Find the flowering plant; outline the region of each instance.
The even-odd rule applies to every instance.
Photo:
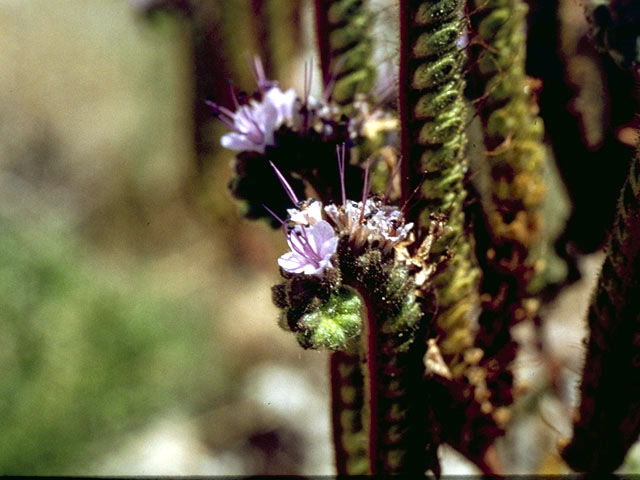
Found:
[[[247,207],[247,218],[263,218],[283,230],[289,250],[276,260],[283,280],[272,289],[274,303],[280,310],[280,327],[293,333],[302,347],[331,351],[333,428],[337,470],[341,474],[440,474],[437,446],[447,442],[486,473],[500,473],[494,442],[509,426],[512,405],[518,394],[512,369],[518,346],[511,334],[512,326],[527,320],[540,324],[541,290],[553,284],[546,275],[544,254],[550,249],[544,228],[545,180],[548,168],[535,81],[525,76],[526,6],[522,0],[484,1],[451,0],[399,2],[400,47],[397,112],[374,94],[371,19],[365,2],[350,0],[315,0],[316,26],[325,93],[321,99],[310,95],[310,74],[305,75],[305,91],[300,97],[266,77],[259,59],[253,60],[257,91],[251,96],[233,94],[234,111],[208,101],[215,116],[231,130],[220,139],[223,146],[236,152],[231,190]],[[638,253],[640,168],[635,161],[621,198],[609,255],[588,316],[592,331],[582,388],[583,398],[573,440],[563,450],[564,459],[576,469],[613,469],[640,430],[639,403],[624,391],[621,395],[633,413],[624,418],[617,416],[603,399],[593,398],[595,376],[589,366],[601,371],[614,337],[627,347],[621,359],[612,354],[611,364],[624,369],[637,368],[637,327],[623,322],[638,313],[619,292],[636,293],[638,283],[630,281]],[[594,9],[596,37],[621,66],[637,68],[637,36],[616,25],[619,11],[630,12],[627,2],[610,2],[614,6]],[[612,418],[625,437],[608,453],[585,458],[586,445],[602,445],[589,429],[610,433],[604,418]],[[468,147],[467,132],[472,121],[477,122],[476,140],[485,147],[481,154]],[[487,168],[480,170],[470,173],[469,156],[480,156]],[[477,109],[475,116],[467,115],[469,105]]]

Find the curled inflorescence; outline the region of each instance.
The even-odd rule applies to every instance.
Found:
[[[212,102],[208,102],[217,118],[231,130],[221,138],[221,145],[236,152],[235,173],[230,186],[235,197],[246,202],[246,217],[269,219],[274,227],[279,224],[261,206],[265,204],[280,217],[285,216],[290,201],[272,173],[270,163],[275,165],[295,193],[302,197],[307,187],[311,188],[319,199],[326,202],[338,200],[342,190],[333,162],[327,160],[333,156],[336,147],[341,144],[357,145],[370,129],[369,124],[380,119],[383,114],[369,104],[365,98],[361,98],[349,116],[342,114],[337,106],[325,98],[317,98],[309,94],[311,80],[308,74],[304,94],[300,98],[293,89],[283,91],[275,81],[266,78],[258,58],[253,64],[258,89],[251,97],[245,94],[233,95],[235,106],[232,110]],[[346,161],[345,170],[347,181],[343,187],[350,197],[360,196],[363,168]]]

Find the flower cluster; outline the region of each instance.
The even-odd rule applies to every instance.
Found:
[[[294,226],[287,234],[287,241],[291,251],[281,256],[278,260],[279,266],[289,273],[300,273],[310,275],[321,275],[325,269],[333,267],[331,263],[331,258],[337,250],[338,238],[330,224],[323,219],[310,226]]]
[[[371,105],[365,96],[359,95],[354,105],[354,111],[349,118],[343,116],[339,107],[325,98],[317,98],[309,94],[311,86],[310,74],[305,76],[305,92],[302,98],[298,97],[293,89],[282,92],[277,82],[266,78],[260,59],[256,57],[253,64],[254,73],[258,87],[252,98],[240,100],[233,94],[235,112],[210,101],[206,103],[213,108],[215,116],[232,131],[220,138],[222,146],[235,151],[253,151],[263,154],[267,146],[276,145],[275,132],[282,127],[301,135],[306,135],[312,132],[328,138],[334,135],[340,123],[344,122],[348,138],[355,140],[362,136],[368,137],[374,135],[380,129],[394,129],[398,123],[378,108]]]
[[[237,110],[233,112],[221,106],[209,102],[219,119],[233,131],[221,137],[221,143],[223,147],[237,151],[253,151],[264,153],[265,147],[274,144],[274,132],[283,125],[291,125],[296,101],[296,95],[294,90],[290,89],[284,92],[275,86],[268,89],[263,95],[261,101],[250,99],[247,104],[236,103]]]
[[[326,136],[333,134],[333,124],[338,121],[339,111],[338,107],[310,95],[310,74],[305,82],[305,95],[300,99],[292,88],[283,92],[275,81],[266,78],[260,59],[256,57],[253,64],[254,73],[258,87],[252,98],[244,98],[240,101],[232,90],[235,107],[235,112],[211,101],[207,102],[218,119],[232,131],[220,138],[222,146],[235,151],[244,152],[254,151],[264,155],[266,147],[276,145],[275,133],[281,126],[304,136],[312,131]]]
[[[396,207],[386,205],[382,199],[373,196],[360,201],[345,200],[342,204],[331,203],[325,206],[319,201],[311,199],[301,202],[292,197],[296,207],[288,209],[287,221],[281,220],[290,250],[277,260],[285,280],[272,288],[274,303],[281,309],[280,324],[283,329],[294,332],[299,343],[305,348],[351,351],[362,333],[363,323],[361,307],[365,301],[360,297],[373,289],[380,293],[367,297],[371,307],[384,321],[386,332],[398,333],[396,348],[403,349],[412,343],[416,323],[422,315],[416,300],[417,291],[412,269],[400,258],[399,253],[405,245],[413,240],[412,223],[405,224],[402,212]]]
[[[367,297],[366,303],[384,320],[385,331],[399,333],[397,348],[406,348],[413,340],[414,326],[422,314],[416,300],[416,284],[413,276],[414,270],[401,258],[401,254],[414,239],[412,223],[405,223],[402,211],[398,208],[387,204],[388,193],[385,197],[370,194],[369,161],[365,169],[361,201],[348,200],[345,187],[346,149],[344,144],[337,151],[341,201],[324,203],[315,199],[299,200],[294,190],[280,170],[271,162],[277,180],[294,208],[286,208],[286,220],[281,219],[268,206],[264,206],[282,226],[290,250],[281,256],[278,261],[284,281],[272,288],[274,303],[281,309],[280,324],[283,329],[294,332],[299,343],[305,348],[351,351],[361,333],[363,324],[360,308],[363,304],[362,296],[373,289],[381,294]]]
[[[402,212],[395,206],[385,205],[382,199],[374,196],[362,202],[347,200],[344,204],[339,206],[334,204],[329,205],[324,209],[327,215],[341,232],[348,235],[354,247],[360,249],[366,244],[387,251],[407,238],[413,226],[412,222],[405,224]]]
[[[232,91],[235,109],[229,109],[212,102],[207,102],[218,119],[231,130],[221,137],[221,145],[236,152],[234,166],[235,174],[230,183],[232,194],[237,198],[246,202],[245,216],[252,219],[263,218],[269,219],[273,227],[279,224],[269,217],[262,205],[266,204],[281,218],[285,217],[290,204],[272,174],[270,164],[275,164],[282,172],[287,182],[298,195],[303,196],[306,187],[312,187],[317,196],[325,202],[336,201],[341,187],[332,164],[326,160],[335,152],[336,146],[348,142],[355,144],[358,138],[351,130],[359,125],[340,113],[339,109],[325,98],[315,98],[309,94],[311,87],[311,74],[306,75],[304,94],[299,98],[293,89],[282,91],[276,82],[266,78],[260,60],[256,57],[253,67],[258,89],[250,96],[245,94],[237,95]],[[343,186],[349,196],[360,195],[362,168],[356,164],[346,164],[349,181]],[[309,252],[309,246],[300,251]],[[304,245],[304,236],[300,240]]]
[[[283,270],[290,273],[301,273],[309,275],[322,276],[326,268],[333,268],[332,258],[336,252],[339,238],[343,236],[347,238],[351,249],[357,253],[367,246],[378,249],[387,254],[393,247],[407,239],[412,228],[412,223],[405,224],[402,213],[397,207],[386,205],[379,197],[371,197],[362,202],[348,200],[342,205],[330,204],[323,207],[321,202],[312,199],[298,203],[299,207],[288,210],[288,221],[284,224],[288,244],[291,250],[280,257],[277,262]]]

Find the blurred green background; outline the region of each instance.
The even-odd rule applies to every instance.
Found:
[[[202,101],[194,55],[194,37],[205,34],[180,14],[147,13],[134,2],[119,0],[0,0],[0,474],[151,474],[331,473],[325,356],[300,350],[293,338],[278,329],[269,289],[277,275],[274,262],[284,246],[279,234],[244,221],[226,189],[232,156],[217,149],[219,130],[197,116]],[[208,13],[213,34],[224,10],[223,2],[212,2]],[[223,59],[212,58],[211,74],[226,89]],[[310,454],[304,449],[305,441],[321,445]],[[237,46],[251,53],[251,44]]]

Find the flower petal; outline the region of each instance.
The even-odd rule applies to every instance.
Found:
[[[278,87],[273,87],[267,91],[264,97],[264,103],[273,106],[277,113],[276,127],[281,125],[283,123],[291,121],[293,116],[293,111],[296,99],[296,94],[294,90],[290,89],[283,93]]]
[[[306,205],[299,209],[298,208],[286,209],[289,216],[289,220],[294,223],[300,225],[308,225],[310,226],[315,224],[322,220],[322,203],[318,201],[307,200]]]
[[[226,134],[221,137],[221,145],[226,148],[236,151],[255,151],[260,153],[264,153],[264,145],[257,145],[250,141],[248,137],[244,135],[234,132]]]
[[[265,101],[265,102],[261,104],[255,103],[253,107],[253,117],[263,132],[271,131],[272,132],[276,130],[279,125],[279,111],[275,106]]]
[[[326,259],[328,259],[336,252],[339,239],[336,235],[323,243],[320,248],[319,254],[322,259],[320,263]]]
[[[325,220],[321,220],[312,226],[307,229],[310,237],[314,238],[317,245],[321,245],[323,243],[336,236],[332,226]]]
[[[278,265],[288,272],[293,273],[302,273],[307,264],[306,260],[302,257],[294,252],[287,252],[278,258]]]

